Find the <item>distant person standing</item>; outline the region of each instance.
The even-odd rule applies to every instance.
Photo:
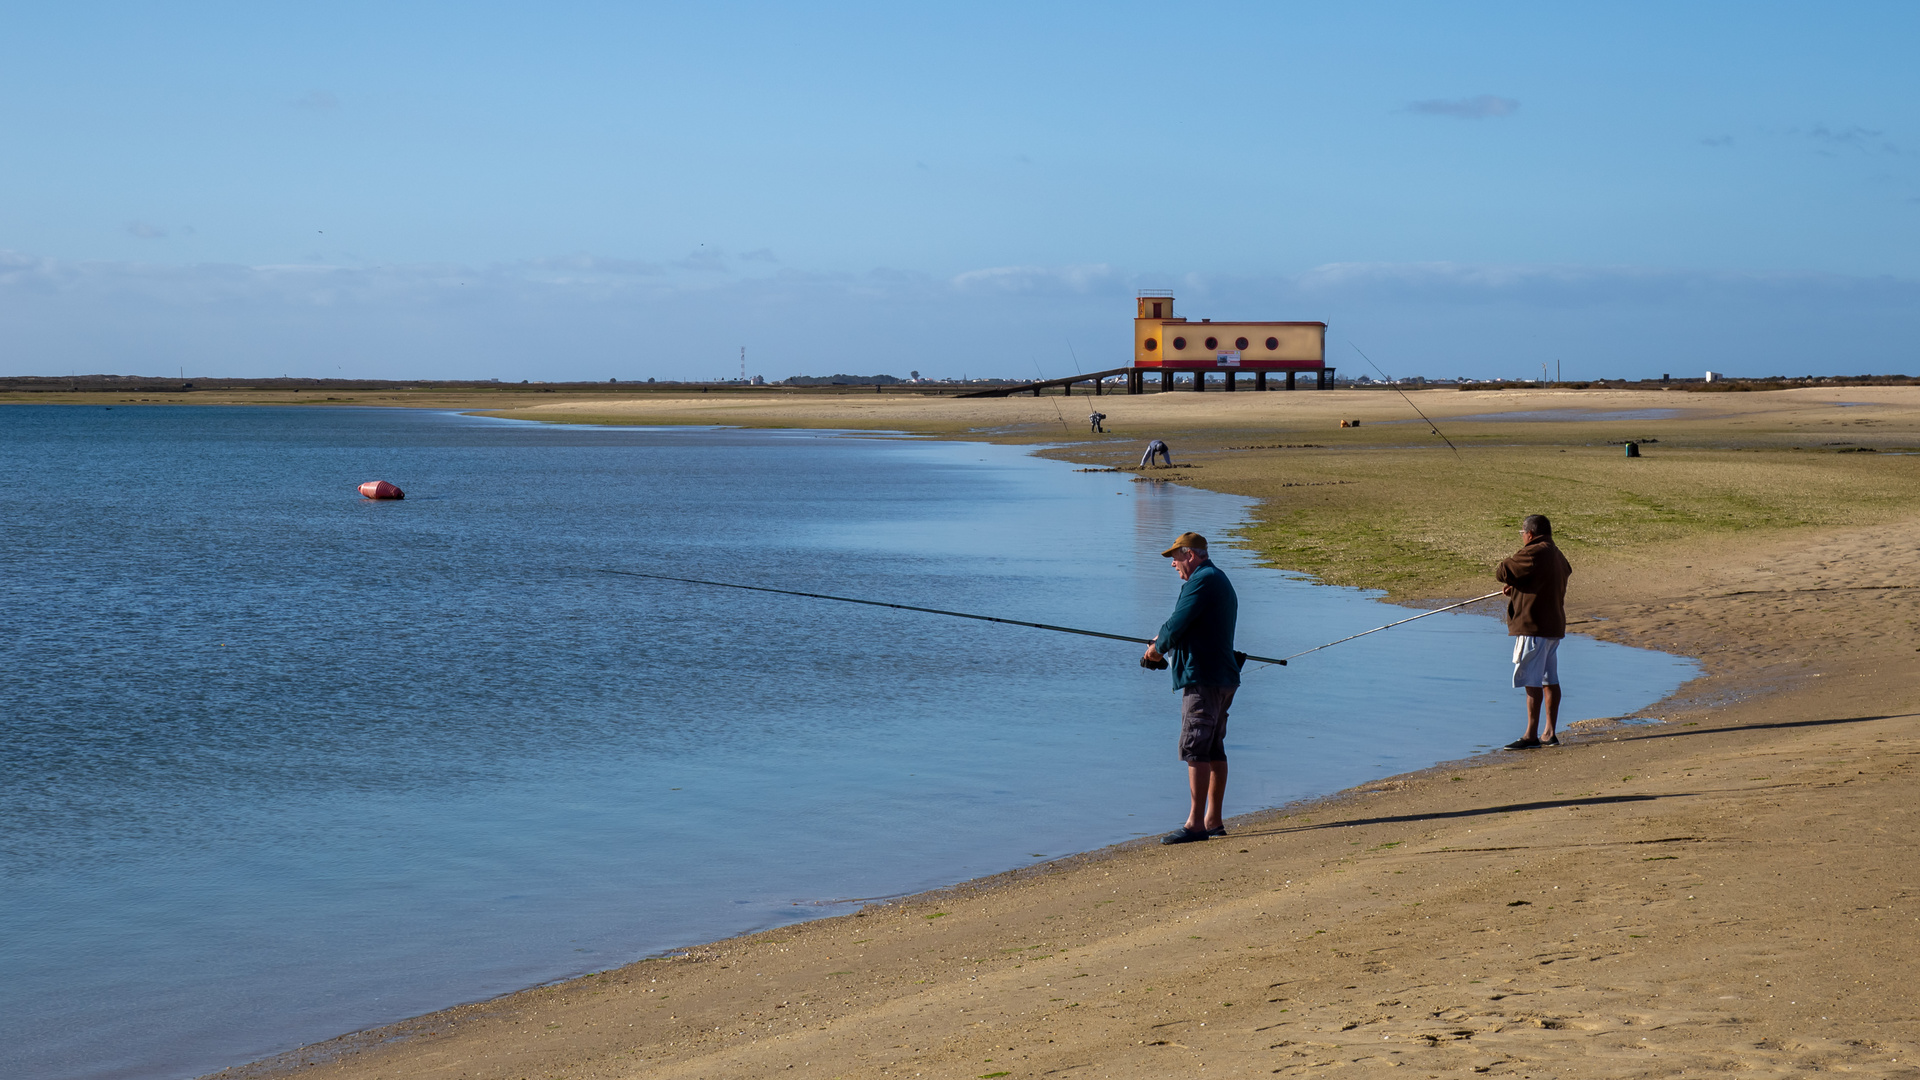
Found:
[[[1506,745],[1507,750],[1524,750],[1557,744],[1557,715],[1562,696],[1557,663],[1557,649],[1566,632],[1565,593],[1572,570],[1566,559],[1553,542],[1549,518],[1535,513],[1523,520],[1520,549],[1497,565],[1494,575],[1508,597],[1507,618],[1510,636],[1515,637],[1513,686],[1525,689],[1527,700],[1527,725],[1524,737]],[[1544,705],[1545,725],[1540,725]]]
[[[1092,433],[1104,433],[1103,422],[1107,417],[1104,413],[1094,410],[1089,414],[1089,420]]]
[[[1224,739],[1229,709],[1240,681],[1240,660],[1233,648],[1237,614],[1237,596],[1226,575],[1210,562],[1205,537],[1189,532],[1181,534],[1164,554],[1184,582],[1174,610],[1143,654],[1144,666],[1171,666],[1174,688],[1182,697],[1179,756],[1189,766],[1190,814],[1181,828],[1162,837],[1162,844],[1188,843],[1224,834],[1223,805],[1228,768]]]
[[[1163,458],[1166,466],[1171,467],[1173,464],[1168,446],[1162,440],[1154,439],[1148,445],[1139,464],[1141,468],[1151,467],[1156,456]]]

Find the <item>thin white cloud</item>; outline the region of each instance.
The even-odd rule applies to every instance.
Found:
[[[675,265],[684,269],[706,272],[724,273],[730,269],[726,255],[719,250],[703,247],[690,253],[683,259],[678,261]]]
[[[1885,131],[1854,125],[1839,127],[1830,127],[1824,124],[1817,124],[1809,129],[1793,129],[1792,134],[1801,135],[1819,145],[1840,150],[1850,150],[1865,153],[1899,154],[1899,150],[1894,144],[1884,138]]]
[[[1518,303],[1556,307],[1630,304],[1658,306],[1687,305],[1707,296],[1744,302],[1771,302],[1782,299],[1812,302],[1920,303],[1920,283],[1903,279],[1818,273],[1705,271],[1651,267],[1521,264],[1431,263],[1344,263],[1322,265],[1290,279],[1298,297],[1332,301],[1463,304]]]
[[[1106,263],[1062,266],[1016,266],[985,268],[961,273],[951,278],[951,285],[962,291],[989,289],[1002,292],[1034,293],[1061,292],[1086,293],[1117,280],[1120,274]]]
[[[1488,94],[1459,99],[1434,99],[1412,102],[1405,107],[1405,111],[1418,114],[1444,116],[1465,119],[1481,119],[1505,117],[1514,114],[1520,107],[1519,100]]]
[[[251,375],[265,370],[387,378],[707,378],[735,372],[740,343],[769,374],[894,371],[905,348],[923,373],[1025,375],[1036,362],[1072,370],[1060,341],[1073,340],[1085,367],[1119,367],[1130,358],[1133,296],[1141,287],[1172,283],[1181,314],[1191,318],[1323,320],[1398,372],[1503,375],[1549,344],[1586,378],[1689,370],[1882,372],[1920,369],[1920,282],[1892,278],[1800,273],[1763,274],[1624,266],[1334,262],[1299,273],[1237,276],[1128,271],[1107,264],[991,267],[942,278],[907,269],[827,274],[783,267],[761,275],[722,275],[665,264],[577,255],[496,264],[272,265],[76,262],[0,251],[0,326],[19,375],[76,369],[156,372],[185,363],[209,375]]]

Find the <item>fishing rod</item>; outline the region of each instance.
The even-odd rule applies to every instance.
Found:
[[[1056,412],[1057,418],[1062,425],[1064,432],[1071,434],[1072,430],[1064,418],[1064,415],[1058,403],[1054,401],[1053,406]],[[1037,373],[1040,377],[1038,381],[1045,382],[1044,372],[1041,368],[1036,358],[1033,362]]]
[[[1502,595],[1502,592],[1494,592],[1477,598],[1429,611],[1356,634],[1289,656],[1289,660],[1364,636],[1443,612],[1453,610]]]
[[[760,592],[919,612],[1112,640],[1151,645],[1154,640],[1056,625],[888,602],[675,576],[601,568],[599,572],[632,577]],[[1285,667],[1286,660],[1240,653],[1244,659]]]
[[[1349,339],[1349,343],[1380,375],[1383,380],[1394,387],[1420,417],[1424,421],[1428,423],[1431,431],[1440,438],[1458,455],[1458,449],[1418,407],[1399,385],[1393,380],[1356,345]]]

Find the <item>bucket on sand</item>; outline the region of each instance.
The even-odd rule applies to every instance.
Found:
[[[1630,441],[1625,443],[1625,456],[1628,458],[1637,458],[1641,456],[1638,443]]]

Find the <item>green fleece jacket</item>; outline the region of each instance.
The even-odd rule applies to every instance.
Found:
[[[1237,596],[1226,575],[1209,561],[1201,563],[1184,583],[1174,610],[1157,634],[1154,644],[1169,660],[1175,690],[1191,685],[1238,686],[1240,681],[1239,665],[1234,656],[1234,636],[1237,617]]]

